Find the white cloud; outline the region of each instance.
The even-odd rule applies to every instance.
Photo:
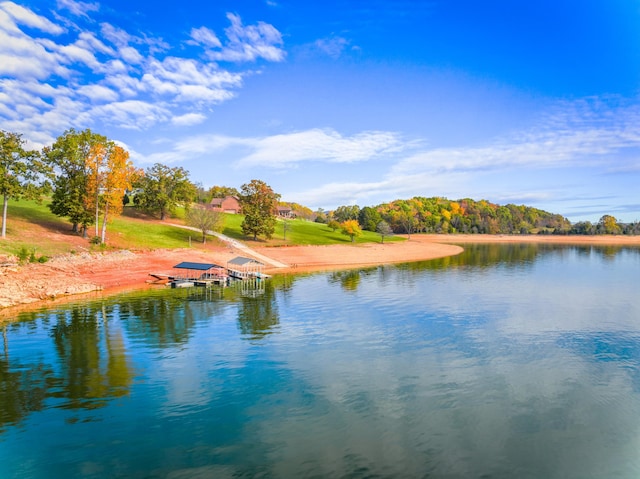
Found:
[[[47,78],[53,73],[60,76],[67,77],[70,73],[68,68],[60,64],[59,57],[50,49],[56,45],[48,40],[36,40],[21,34],[14,34],[2,29],[6,26],[2,22],[2,15],[0,11],[0,58],[0,75],[8,77],[15,77],[19,78],[30,77],[41,79]]]
[[[199,113],[188,113],[180,116],[175,116],[171,119],[171,123],[177,126],[190,126],[195,125],[201,123],[206,120],[206,115]]]
[[[333,38],[320,39],[315,41],[313,45],[315,49],[323,53],[332,58],[337,58],[341,56],[345,48],[349,45],[349,41],[347,39],[340,37],[331,37]]]
[[[257,165],[281,168],[303,161],[327,161],[335,163],[348,163],[367,160],[384,155],[399,152],[405,147],[398,135],[390,132],[365,132],[349,137],[345,137],[330,129],[313,129],[305,131],[278,135],[253,140],[253,152],[239,161],[237,167],[244,167]]]
[[[88,127],[115,125],[120,128],[142,130],[160,123],[179,125],[193,125],[204,121],[212,105],[232,99],[248,71],[229,71],[212,62],[175,55],[165,55],[167,49],[184,54],[179,44],[172,46],[159,39],[143,33],[132,34],[115,24],[100,22],[98,3],[69,0],[57,0],[58,11],[49,13],[55,22],[23,6],[0,0],[0,97],[7,99],[0,109],[0,119],[5,127],[18,130],[28,137],[58,134],[69,126]],[[260,22],[255,25],[243,26],[239,16],[229,14],[231,25],[227,30],[228,43],[224,47],[213,31],[203,27],[191,30],[191,40],[209,49],[217,49],[220,56],[244,61],[260,59],[281,60],[285,53],[277,46],[283,44],[279,33],[273,26]],[[45,92],[47,102],[33,102],[27,93],[33,94],[35,84],[53,86]],[[39,36],[32,35],[33,28],[43,33]],[[69,25],[68,31],[59,25]]]
[[[127,46],[130,42],[135,40],[135,37],[129,34],[124,30],[116,27],[110,24],[105,22],[100,25],[102,34],[105,39],[119,47]]]
[[[623,149],[640,147],[640,132],[636,126],[640,117],[638,106],[602,105],[602,99],[586,99],[571,103],[563,103],[552,112],[544,117],[538,127],[523,133],[495,141],[487,146],[456,148],[443,148],[424,151],[411,156],[402,161],[394,168],[394,172],[402,173],[492,170],[519,167],[553,168],[574,165],[591,165],[609,161],[606,155]]]
[[[113,102],[118,101],[119,97],[118,93],[111,89],[104,86],[98,85],[86,85],[81,87],[77,90],[79,94],[84,96],[88,98],[94,102]]]
[[[89,12],[98,12],[100,7],[98,2],[92,3],[82,2],[71,0],[57,0],[57,5],[59,10],[66,9],[70,11],[74,15],[87,17]]]
[[[143,130],[152,126],[158,123],[169,121],[171,117],[170,111],[162,105],[154,104],[138,100],[125,100],[127,101],[115,102],[98,106],[91,109],[88,113],[91,115],[96,115],[100,117],[104,120],[117,125],[122,128],[129,129]]]
[[[221,48],[222,44],[218,38],[213,31],[205,27],[198,28],[193,28],[190,33],[192,40],[187,43],[193,44],[197,44],[212,48]]]
[[[98,61],[92,52],[75,44],[70,45],[60,46],[58,49],[59,54],[66,57],[67,61],[65,63],[81,62],[93,69],[97,69],[99,64]]]
[[[270,61],[278,62],[284,60],[285,54],[284,50],[279,47],[283,43],[281,34],[276,28],[269,24],[263,22],[259,22],[255,25],[243,26],[240,16],[230,13],[226,16],[231,21],[231,26],[224,30],[229,42],[219,51],[211,50],[207,52],[207,57],[216,61],[226,61],[237,62],[254,61],[260,58]]]
[[[119,50],[120,57],[126,62],[132,64],[139,64],[143,62],[144,58],[135,48],[128,46],[124,47],[121,47]]]
[[[0,2],[0,9],[7,13],[15,22],[17,24],[23,25],[40,30],[51,34],[58,35],[64,32],[63,28],[44,17],[36,14],[30,10],[24,7],[11,2]],[[14,29],[10,25],[9,28]],[[2,22],[4,24],[6,20]]]

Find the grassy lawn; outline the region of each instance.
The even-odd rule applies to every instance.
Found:
[[[88,240],[72,232],[70,223],[66,219],[57,217],[49,211],[46,201],[40,204],[32,201],[9,202],[7,222],[7,238],[0,242],[0,253],[16,255],[23,247],[32,252],[35,248],[37,256],[52,256],[57,254],[87,250],[100,250],[101,246],[91,245]],[[191,246],[201,249],[201,235],[196,232],[164,224],[156,219],[140,213],[132,207],[126,207],[124,215],[111,219],[107,228],[107,248],[141,250],[183,248]],[[288,220],[285,239],[284,221],[278,220],[273,238],[269,241],[259,237],[256,242],[242,234],[241,225],[244,217],[240,215],[226,214],[222,233],[249,245],[264,246],[349,244],[350,238],[321,224],[303,220]],[[380,242],[380,235],[365,231],[362,236],[355,239],[355,243]],[[180,211],[177,218],[168,218],[167,223],[183,223],[184,212]],[[208,247],[219,243],[215,238],[207,238]],[[388,237],[384,241],[400,241],[404,238]],[[95,232],[92,226],[87,233],[92,237]]]
[[[265,246],[300,245],[316,245],[347,244],[352,242],[348,236],[342,234],[339,230],[333,231],[325,225],[300,219],[287,220],[287,232],[284,231],[285,221],[277,220],[275,231],[272,239],[268,241],[259,237],[255,243]],[[222,233],[238,240],[245,241],[249,244],[254,243],[252,238],[248,238],[242,234],[241,225],[244,218],[242,215],[236,215],[228,214],[225,219],[225,226]],[[363,235],[355,239],[354,243],[363,243],[380,242],[381,238],[379,234],[363,230]],[[386,237],[384,242],[395,241],[401,241],[405,238],[395,237]]]

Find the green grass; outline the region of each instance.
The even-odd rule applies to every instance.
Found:
[[[123,216],[114,219],[107,227],[107,236],[114,239],[117,238],[118,243],[122,243],[134,245],[136,249],[161,249],[184,248],[189,246],[190,238],[192,244],[198,243],[201,239],[201,235],[196,232],[159,223],[139,221],[134,222]]]
[[[9,202],[7,225],[7,239],[0,242],[0,252],[14,255],[24,248],[30,251],[35,250],[38,256],[44,255],[48,256],[75,251],[79,249],[99,250],[101,246],[93,246],[86,240],[71,232],[71,226],[67,219],[57,217],[50,212],[45,201],[40,204],[32,201]],[[161,223],[157,219],[145,216],[132,207],[126,207],[124,215],[111,219],[107,229],[107,238],[108,248],[122,248],[136,250],[184,248],[190,245],[197,247],[201,240],[201,235],[196,232]],[[284,238],[284,221],[277,221],[273,238],[268,241],[260,237],[256,242],[242,234],[241,225],[244,218],[242,215],[226,214],[224,227],[222,233],[235,239],[246,242],[249,246],[314,245],[347,244],[351,243],[350,238],[339,231],[333,231],[325,225],[303,220],[288,220],[288,229]],[[380,242],[380,235],[366,231],[361,236],[355,239],[355,243]],[[387,237],[384,242],[404,240],[403,238]],[[93,237],[94,231],[92,226],[87,233]],[[214,243],[214,238],[208,238],[207,243]],[[168,223],[177,220],[169,218]]]
[[[288,228],[285,236],[284,227],[285,222],[281,220],[277,221],[275,231],[272,240],[267,242],[259,237],[258,241],[264,244],[276,246],[285,245],[317,245],[346,244],[351,243],[351,239],[347,236],[342,234],[339,230],[333,231],[324,224],[317,223],[299,219],[287,220]],[[242,241],[253,242],[252,238],[248,238],[242,234],[241,225],[244,218],[242,215],[226,215],[223,234]],[[379,234],[364,230],[362,235],[355,239],[354,243],[363,243],[380,242],[381,239]],[[401,241],[405,238],[395,237],[386,237],[384,242],[397,241]]]

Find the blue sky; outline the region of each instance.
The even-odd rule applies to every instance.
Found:
[[[137,166],[145,168],[156,162],[187,168],[192,180],[207,188],[214,185],[239,187],[255,178],[266,182],[287,201],[299,202],[314,209],[356,204],[362,207],[414,196],[485,199],[501,204],[528,204],[572,219],[596,221],[605,213],[626,222],[640,219],[640,0],[577,1],[383,1],[203,0],[160,4],[148,1],[0,0],[0,129],[22,133],[35,148],[47,145],[68,128],[90,128],[124,145]]]

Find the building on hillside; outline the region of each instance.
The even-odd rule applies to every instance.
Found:
[[[241,206],[238,198],[234,196],[227,196],[223,198],[213,198],[209,205],[214,211],[220,211],[225,213],[240,214],[241,212]]]
[[[279,217],[286,218],[295,218],[296,216],[293,210],[288,206],[278,206],[277,209],[277,213]]]

